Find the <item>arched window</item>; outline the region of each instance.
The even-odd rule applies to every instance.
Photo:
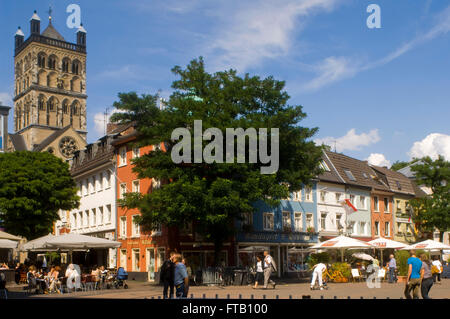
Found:
[[[72,103],[71,110],[72,115],[79,115],[80,110],[80,106],[78,101],[75,101]]]
[[[55,100],[54,98],[50,98],[47,103],[47,107],[49,111],[55,111]]]
[[[38,110],[43,111],[44,109],[44,97],[42,96],[40,96],[38,100]]]
[[[80,64],[78,60],[75,60],[72,64],[72,72],[73,74],[77,74],[77,76],[80,72]]]
[[[42,53],[42,52],[38,54],[38,66],[44,68],[45,68],[46,63],[44,62],[46,62],[46,58],[45,53]]]
[[[68,109],[69,111],[68,104],[67,100],[64,100],[63,102],[62,111],[63,109],[63,114],[68,114]]]
[[[48,68],[52,69],[56,69],[56,57],[52,55],[52,56],[49,57],[48,62]]]
[[[62,71],[68,73],[69,71],[70,60],[68,58],[64,58],[62,64]]]

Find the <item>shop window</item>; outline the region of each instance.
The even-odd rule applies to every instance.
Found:
[[[263,229],[267,231],[273,231],[274,229],[274,214],[272,213],[264,213],[263,216]]]

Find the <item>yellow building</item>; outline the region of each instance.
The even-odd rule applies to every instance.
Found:
[[[73,152],[85,148],[87,135],[86,124],[86,31],[81,24],[76,34],[76,43],[67,42],[64,37],[53,27],[51,15],[47,27],[41,34],[40,29],[40,19],[35,10],[30,22],[30,35],[26,40],[23,31],[19,28],[15,35],[15,53],[14,57],[15,69],[14,124],[15,134],[9,134],[8,151],[24,150],[37,151],[48,151],[56,156],[66,160],[72,157]]]
[[[394,218],[395,222],[394,229],[394,240],[410,244],[416,242],[414,235],[415,230],[412,218],[412,209],[409,204],[410,196],[403,196],[395,193],[393,200],[394,206]]]

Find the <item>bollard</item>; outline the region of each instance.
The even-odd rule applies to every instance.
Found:
[[[158,296],[158,299],[161,299],[161,296]]]
[[[363,299],[363,296],[361,296],[360,299]]]
[[[390,299],[390,297],[386,297],[386,299]]]
[[[289,299],[292,299],[292,295],[289,295]]]
[[[337,296],[334,296],[334,299],[337,299]]]
[[[251,299],[254,299],[254,295],[252,293],[251,295]]]
[[[151,299],[154,299],[154,296],[152,296]]]
[[[216,300],[217,299],[219,298],[217,293],[215,296]]]
[[[321,295],[320,299],[324,299],[324,297],[325,296]]]
[[[203,294],[203,299],[207,298],[206,297],[206,294]]]
[[[191,299],[194,298],[194,294],[191,293]]]
[[[242,295],[240,293],[239,295],[239,299],[242,299]]]
[[[349,295],[347,298],[347,299],[351,299]]]
[[[230,294],[227,294],[227,299],[230,299]]]
[[[373,298],[374,299],[376,299],[375,295]]]
[[[266,295],[264,293],[263,298],[264,299],[266,299]]]

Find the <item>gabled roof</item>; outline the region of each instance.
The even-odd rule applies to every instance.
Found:
[[[397,193],[401,193],[411,195],[415,195],[414,188],[411,181],[404,175],[400,173],[386,168],[387,167],[382,167],[371,165],[372,168],[385,176],[389,187],[391,190]]]
[[[50,22],[47,28],[43,31],[41,35],[46,37],[62,41],[65,41],[64,37],[56,30]]]
[[[41,151],[55,140],[60,136],[66,132],[71,126],[69,125],[65,127],[56,131],[50,135],[39,144],[33,148],[33,151],[39,152]]]
[[[352,185],[357,187],[359,186],[366,187],[378,190],[389,191],[389,189],[385,183],[380,178],[373,169],[369,166],[367,162],[356,159],[342,154],[329,151],[324,151],[325,155],[333,165],[336,171],[338,176],[343,180],[345,184]],[[322,179],[322,176],[319,176],[319,179]],[[351,174],[346,173],[348,170]],[[354,180],[350,178],[353,176]]]
[[[22,135],[16,134],[8,134],[8,136],[12,143],[15,151],[24,151],[28,150],[24,139]]]

